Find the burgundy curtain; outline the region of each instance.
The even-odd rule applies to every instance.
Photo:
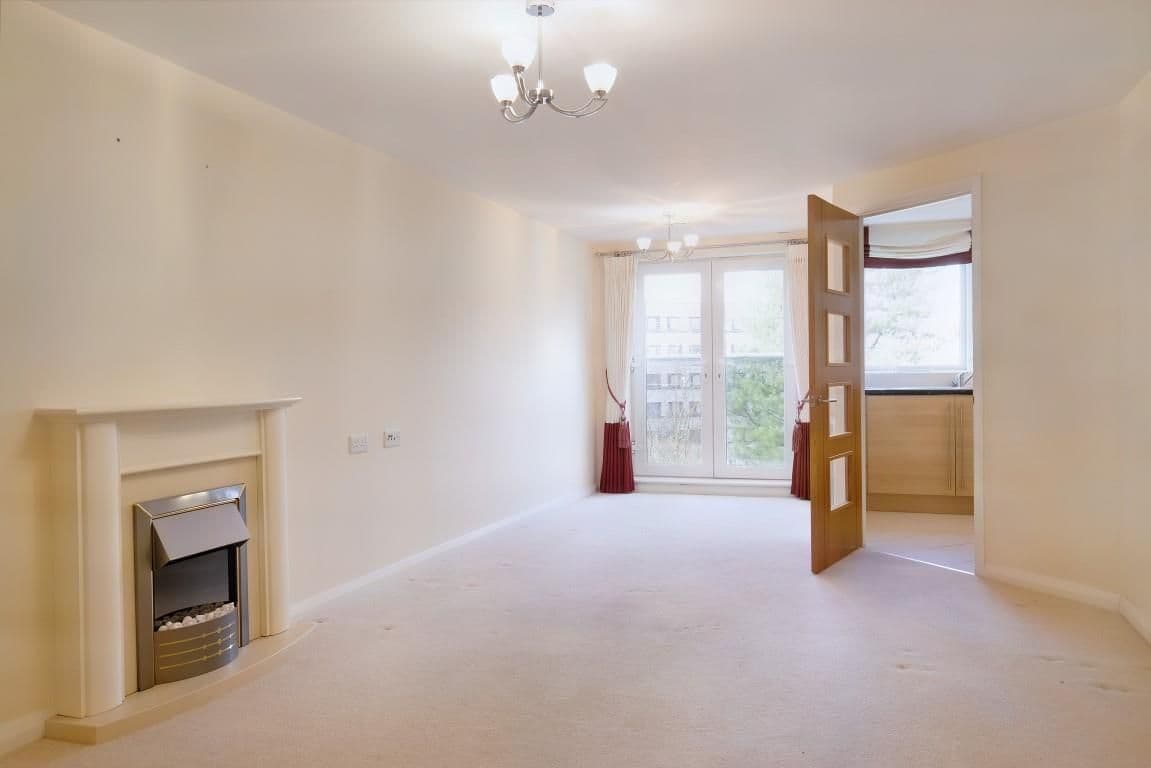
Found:
[[[632,443],[629,424],[626,415],[626,401],[621,401],[612,390],[607,370],[605,368],[605,379],[608,394],[619,408],[619,422],[605,422],[603,438],[603,458],[599,491],[603,493],[630,493],[635,491],[632,451]]]
[[[627,420],[616,423],[605,423],[603,435],[603,457],[601,477],[599,489],[601,493],[630,493],[635,491],[635,486],[630,429]]]
[[[792,439],[793,459],[790,494],[802,500],[810,500],[810,470],[809,451],[810,423],[797,420],[794,425]]]

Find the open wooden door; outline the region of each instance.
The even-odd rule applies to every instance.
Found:
[[[808,197],[808,249],[810,432],[811,570],[817,574],[862,545],[863,477],[862,455],[863,339],[863,258],[860,218],[813,195]]]

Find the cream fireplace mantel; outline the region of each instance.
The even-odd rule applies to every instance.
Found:
[[[55,546],[56,712],[72,718],[86,718],[116,708],[132,692],[127,661],[135,651],[134,635],[125,629],[130,623],[130,564],[132,556],[124,505],[145,499],[121,499],[124,482],[132,476],[244,460],[258,462],[260,507],[251,542],[253,561],[262,582],[259,599],[252,602],[253,637],[279,634],[290,627],[286,525],[287,508],[286,409],[299,401],[297,397],[265,400],[119,408],[41,409],[36,414],[48,422],[52,450],[50,481]]]

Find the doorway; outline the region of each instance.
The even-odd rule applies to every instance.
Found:
[[[888,554],[967,573],[976,572],[975,462],[975,383],[977,379],[974,289],[974,195],[965,194],[864,217],[865,247],[864,290],[865,437],[867,496],[866,532],[868,547]]]
[[[633,411],[636,474],[642,477],[734,478],[761,480],[789,478],[791,464],[790,421],[796,398],[793,376],[789,375],[790,349],[784,253],[671,263],[641,264],[637,272],[632,403],[642,404]]]

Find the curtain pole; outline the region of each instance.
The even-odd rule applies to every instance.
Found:
[[[693,251],[712,250],[718,250],[728,248],[742,248],[772,245],[805,245],[809,241],[805,239],[781,239],[749,242],[702,245],[697,246]],[[611,257],[642,256],[645,252],[633,249],[603,252],[597,252],[596,256]]]

